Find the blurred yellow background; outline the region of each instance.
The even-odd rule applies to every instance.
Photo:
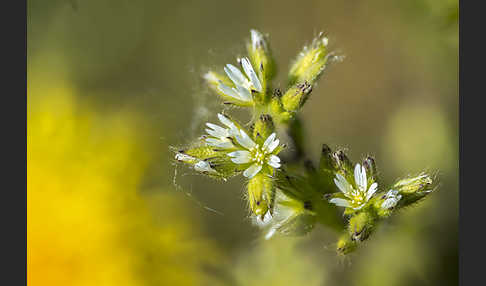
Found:
[[[27,285],[398,285],[456,285],[458,277],[458,2],[453,0],[289,1],[223,1],[33,0],[28,2],[27,215]],[[384,182],[392,183],[395,178],[424,170],[439,171],[440,189],[420,205],[398,215],[383,224],[375,235],[358,251],[345,259],[336,256],[334,249],[336,234],[320,227],[305,238],[277,238],[266,242],[249,219],[243,196],[243,180],[236,178],[224,184],[195,174],[186,168],[175,166],[169,148],[186,144],[202,133],[204,123],[221,109],[216,98],[203,84],[201,74],[209,68],[218,69],[244,53],[244,43],[252,27],[267,33],[279,68],[276,83],[284,87],[286,72],[291,60],[321,30],[328,34],[331,48],[345,55],[345,60],[328,68],[302,112],[309,139],[307,146],[317,160],[322,143],[349,148],[352,159],[357,160],[367,154],[374,154]]]

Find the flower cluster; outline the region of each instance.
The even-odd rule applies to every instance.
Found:
[[[219,71],[209,71],[202,76],[212,91],[217,94],[226,107],[246,108],[251,115],[251,121],[242,125],[226,112],[217,113],[219,124],[206,123],[205,134],[185,148],[179,148],[175,156],[176,160],[187,164],[200,173],[213,178],[225,180],[241,173],[246,181],[246,199],[254,222],[267,231],[265,236],[268,240],[276,234],[287,235],[303,235],[308,233],[318,224],[340,231],[345,230],[337,244],[338,253],[345,254],[352,251],[372,234],[378,223],[404,207],[416,203],[432,192],[435,181],[432,177],[424,173],[417,176],[399,180],[387,189],[378,180],[378,174],[374,158],[369,156],[354,165],[343,150],[333,151],[324,143],[318,164],[309,159],[305,147],[305,134],[298,113],[309,98],[318,79],[329,64],[341,58],[328,51],[328,39],[321,33],[309,45],[304,47],[290,66],[287,79],[286,90],[272,89],[272,80],[275,75],[275,64],[267,37],[255,30],[250,30],[251,37],[246,46],[248,55],[237,59],[237,66],[228,63]],[[344,207],[345,225],[340,212]],[[284,145],[279,138],[289,138]],[[293,146],[282,153],[288,143]]]

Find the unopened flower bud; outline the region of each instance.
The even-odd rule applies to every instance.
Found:
[[[274,201],[274,196],[275,188],[271,178],[265,175],[260,173],[255,176],[249,180],[247,188],[248,200],[250,208],[253,214],[263,219],[267,213],[272,209]]]
[[[272,79],[275,74],[275,65],[268,42],[266,38],[263,34],[256,30],[253,29],[250,31],[251,35],[251,41],[247,45],[248,54],[251,61],[257,70],[256,72],[265,83]]]
[[[256,121],[253,128],[253,135],[256,140],[257,144],[263,144],[266,138],[270,135],[275,131],[275,127],[271,116],[267,114],[263,114],[259,116],[259,117]]]
[[[365,158],[363,162],[363,166],[364,166],[368,175],[368,184],[373,183],[377,181],[377,171],[375,161],[373,157],[369,156]]]
[[[353,174],[353,165],[350,160],[344,152],[343,150],[339,150],[335,152],[334,151],[333,156],[334,160],[336,163],[338,169],[342,171],[345,175],[346,176],[352,176]]]
[[[328,39],[321,34],[316,38],[315,38],[310,46],[306,46],[299,54],[299,55],[293,64],[290,69],[289,76],[289,84],[291,85],[307,81],[311,84],[313,84],[324,69],[327,61],[328,57],[327,49]]]
[[[338,241],[337,246],[337,250],[338,254],[342,255],[346,255],[356,250],[358,245],[357,241],[351,239],[351,237],[346,233],[347,234],[343,234]]]
[[[312,86],[309,82],[305,81],[303,83],[299,83],[287,90],[287,92],[283,95],[281,100],[283,106],[286,111],[294,112],[301,108],[305,102],[308,98],[312,90]]]
[[[362,241],[366,240],[374,229],[374,225],[375,219],[369,212],[365,211],[364,212],[360,212],[350,218],[348,227],[348,231],[350,236],[352,240],[358,241]]]

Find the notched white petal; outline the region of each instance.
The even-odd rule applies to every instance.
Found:
[[[227,96],[231,97],[238,100],[242,100],[244,101],[238,93],[234,88],[231,88],[222,83],[221,82],[218,86],[218,88],[221,92]]]
[[[189,155],[181,153],[177,153],[175,156],[175,159],[182,162],[190,162],[195,160],[197,159]]]
[[[241,99],[241,100],[249,102],[251,102],[253,98],[252,95],[249,90],[244,87],[240,85],[236,85],[236,91],[239,95]]]
[[[254,177],[262,168],[262,165],[257,164],[255,163],[245,170],[243,173],[244,176],[250,179]]]
[[[226,154],[230,157],[232,157],[231,160],[232,161],[237,164],[243,164],[251,162],[251,156],[250,152],[246,151],[236,151]]]
[[[334,204],[338,206],[345,207],[349,207],[350,205],[350,204],[347,200],[340,198],[332,198],[329,202]]]
[[[271,143],[273,142],[276,136],[276,133],[275,132],[273,133],[267,137],[267,138],[263,144],[262,149],[266,150],[270,144]]]
[[[270,153],[274,151],[275,149],[279,144],[279,139],[277,139],[272,142],[270,144],[267,149],[267,152]]]
[[[236,84],[242,85],[246,85],[248,81],[244,76],[239,69],[234,66],[228,63],[224,69],[224,70],[230,79]]]
[[[194,169],[199,172],[205,172],[213,174],[215,174],[218,172],[212,168],[208,162],[204,161],[200,161],[194,165]]]
[[[241,61],[243,69],[250,80],[252,84],[256,91],[260,92],[262,91],[262,87],[260,82],[248,58],[243,58]]]
[[[241,145],[247,149],[251,149],[255,147],[256,145],[256,143],[242,130],[239,131],[240,135],[236,136],[236,139],[240,145]]]
[[[370,187],[367,192],[366,197],[366,201],[368,201],[378,189],[378,185],[375,181]]]
[[[348,194],[352,192],[353,190],[352,186],[349,183],[340,173],[336,174],[336,179],[335,177],[334,181],[339,190],[345,194]]]

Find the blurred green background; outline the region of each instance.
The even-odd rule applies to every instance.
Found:
[[[457,285],[458,276],[458,0],[226,1],[30,0],[28,4],[28,200],[28,285]],[[364,246],[349,257],[340,258],[334,252],[337,235],[320,227],[304,238],[278,238],[266,241],[249,219],[243,196],[243,180],[237,177],[225,184],[200,176],[174,163],[170,146],[183,146],[202,133],[202,125],[221,109],[217,99],[203,84],[201,76],[207,69],[219,69],[244,53],[244,44],[252,27],[267,33],[279,68],[276,83],[283,86],[290,61],[321,30],[329,36],[331,49],[345,55],[345,60],[330,67],[325,73],[302,112],[309,139],[307,146],[317,160],[322,143],[348,148],[352,159],[357,160],[368,154],[374,154],[385,183],[392,183],[395,178],[426,170],[439,171],[441,184],[438,191],[421,204],[388,220]]]

